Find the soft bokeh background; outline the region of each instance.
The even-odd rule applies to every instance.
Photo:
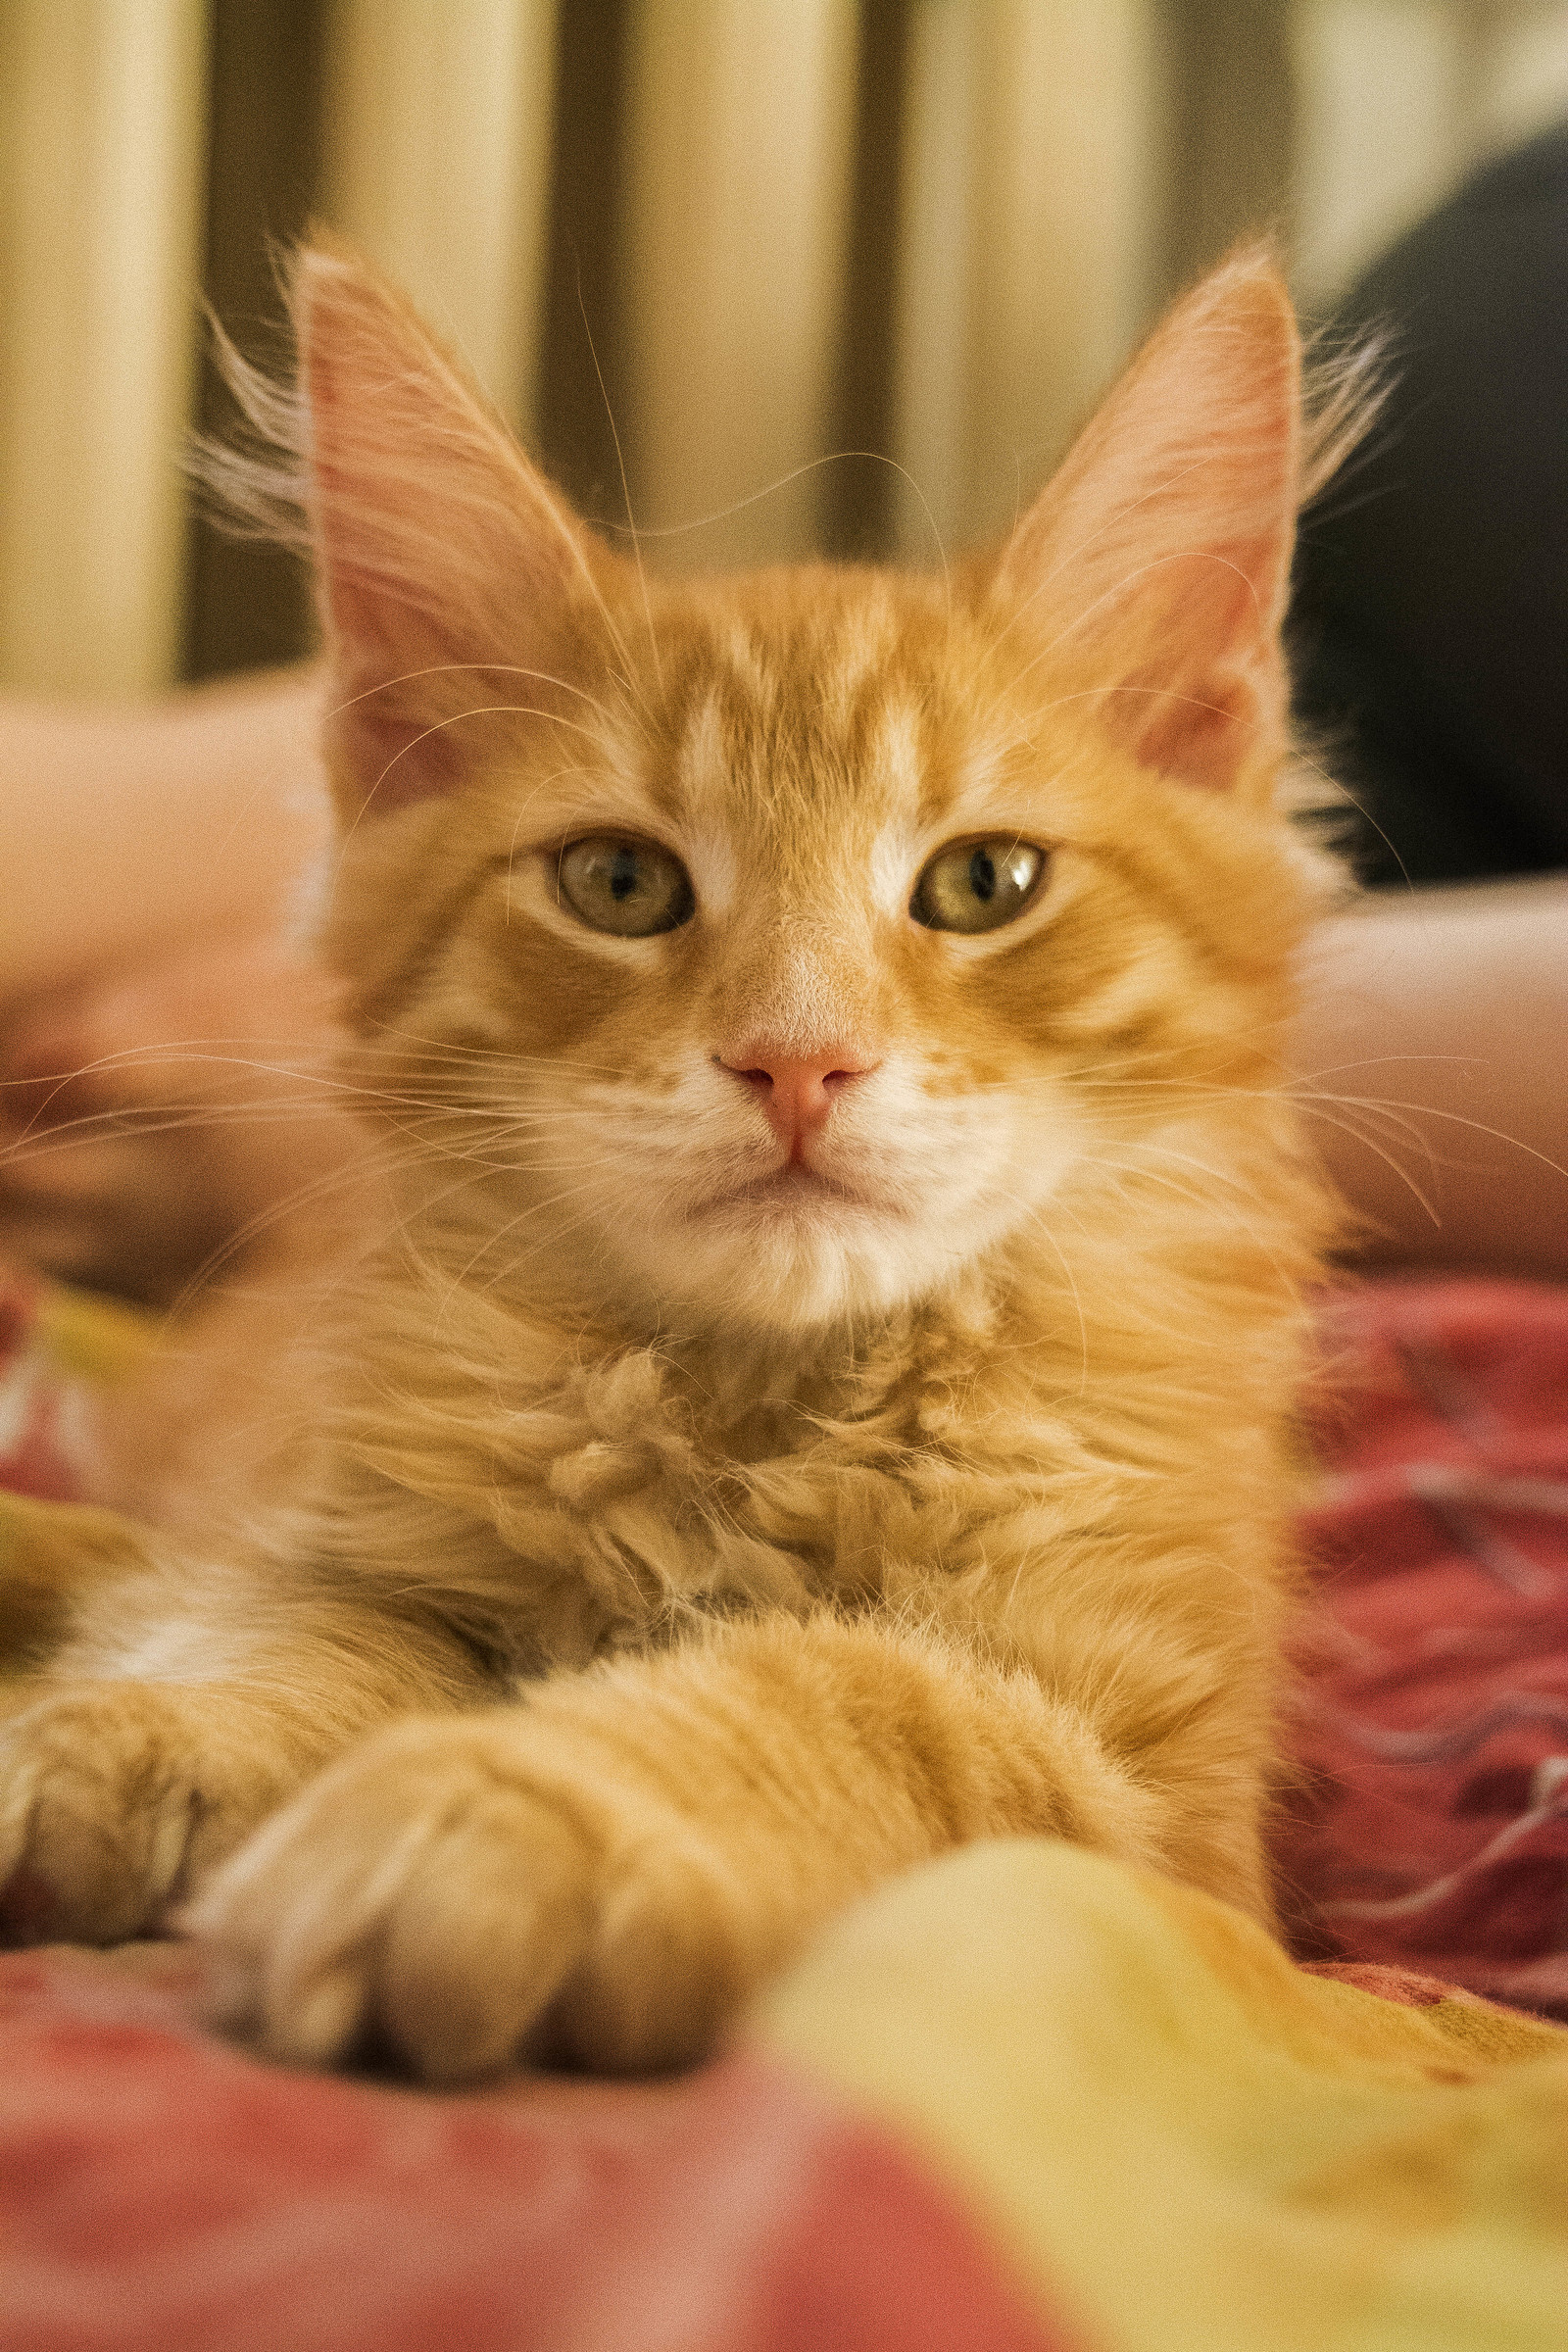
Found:
[[[1004,522],[1164,298],[1245,228],[1268,224],[1286,242],[1306,310],[1323,315],[1358,267],[1483,157],[1568,112],[1568,7],[1559,0],[0,0],[0,687],[116,697],[288,657],[309,645],[308,605],[288,558],[220,538],[194,514],[179,459],[190,425],[222,429],[222,397],[203,357],[200,290],[253,355],[279,351],[270,251],[318,216],[360,239],[463,345],[497,400],[592,514],[624,521],[616,423],[632,511],[668,565],[766,560],[820,548],[921,559]]]

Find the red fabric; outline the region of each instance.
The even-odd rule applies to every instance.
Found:
[[[973,2222],[888,2136],[843,2114],[787,2070],[746,2056],[669,2085],[529,2082],[488,2096],[448,2097],[269,2069],[202,2035],[186,2022],[181,1956],[153,1948],[142,1982],[119,1960],[59,1949],[0,1959],[0,2344],[6,2352],[1083,2352],[1083,2344],[1035,2316]]]
[[[1320,1446],[1328,1475],[1304,1524],[1319,1569],[1297,1647],[1304,1673],[1295,1744],[1306,1778],[1287,1807],[1276,1848],[1299,1952],[1409,1968],[1551,2016],[1568,2017],[1568,1292],[1506,1283],[1382,1284],[1333,1305],[1324,1323],[1338,1406],[1324,1419]]]
[[[34,1328],[41,1301],[39,1288],[0,1265],[0,1490],[47,1500],[73,1500],[77,1482],[70,1457],[69,1440],[61,1428],[63,1395],[60,1378],[36,1341]]]

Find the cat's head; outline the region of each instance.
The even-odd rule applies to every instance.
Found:
[[[332,670],[328,753],[344,827],[328,938],[352,984],[364,1062],[425,1161],[424,1211],[490,1279],[573,1287],[660,1325],[800,1330],[907,1302],[979,1254],[1047,1227],[1054,1200],[1116,1192],[1118,1155],[1208,1098],[1268,1083],[1285,965],[1313,895],[1275,800],[1287,723],[1279,631],[1303,466],[1298,336],[1284,286],[1266,254],[1238,256],[1170,315],[1003,548],[936,576],[822,566],[674,584],[654,579],[583,524],[512,442],[464,372],[394,292],[348,255],[313,252],[295,273],[311,519]],[[430,1139],[452,1166],[429,1179]]]

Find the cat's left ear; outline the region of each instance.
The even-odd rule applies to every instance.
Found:
[[[545,716],[563,692],[585,621],[616,563],[521,451],[459,359],[420,320],[403,296],[350,250],[323,242],[296,257],[290,290],[308,432],[306,500],[331,680],[327,758],[345,822],[458,792],[470,772],[474,721],[503,709]]]
[[[1266,790],[1286,739],[1287,682],[1281,641],[1301,468],[1300,344],[1287,288],[1269,252],[1254,248],[1238,253],[1181,302],[1156,330],[1004,547],[990,579],[993,596],[1005,612],[1006,642],[1058,691],[1087,697],[1106,729],[1147,766],[1209,788]]]

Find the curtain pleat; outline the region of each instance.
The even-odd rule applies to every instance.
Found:
[[[39,693],[133,697],[172,675],[179,655],[186,493],[180,463],[194,378],[194,322],[206,143],[206,13],[196,0],[8,0],[0,15],[0,102],[7,118],[0,169],[0,678]]]

